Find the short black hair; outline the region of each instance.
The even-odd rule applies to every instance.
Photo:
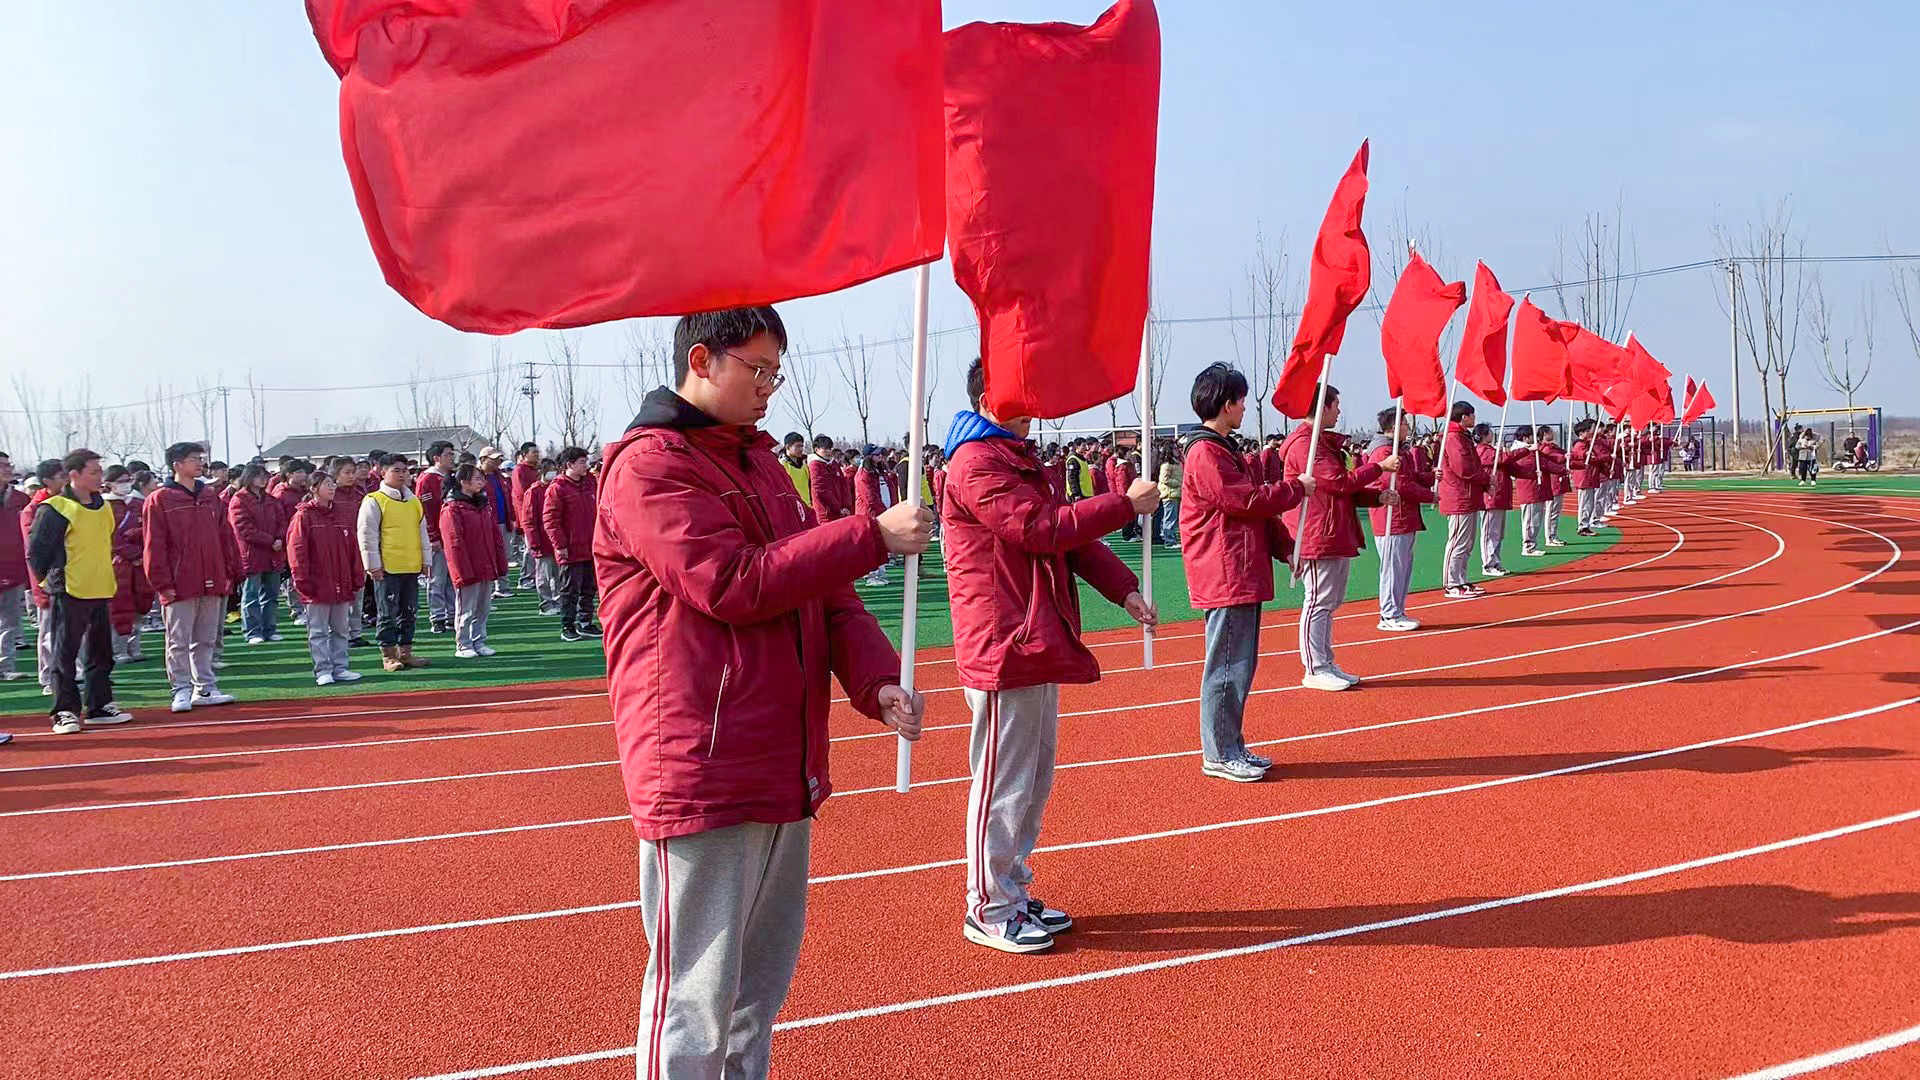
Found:
[[[132,482],[137,490],[153,482],[154,476],[151,470],[145,468],[132,471]]]
[[[1542,424],[1535,429],[1534,434],[1536,438],[1549,437],[1558,434],[1552,425]]]
[[[1246,399],[1249,389],[1246,377],[1233,366],[1223,362],[1216,362],[1203,369],[1195,378],[1190,395],[1192,408],[1202,422],[1211,421],[1220,415],[1229,404]]]
[[[983,358],[975,357],[969,366],[966,378],[966,388],[971,407],[976,413],[980,411],[986,390]]]
[[[1595,427],[1596,423],[1592,418],[1587,418],[1576,422],[1573,428],[1574,434],[1578,435],[1584,432],[1590,431]]]
[[[814,436],[812,444],[815,450],[831,450],[834,444],[832,438],[824,434]]]
[[[170,470],[186,458],[195,454],[206,454],[206,449],[202,444],[195,442],[180,442],[167,447],[164,454],[165,463]]]
[[[1393,431],[1400,412],[1399,408],[1387,408],[1381,410],[1377,415],[1378,430],[1383,433]]]
[[[122,463],[106,467],[104,478],[109,484],[122,478],[130,475],[131,471]]]
[[[453,443],[446,440],[438,440],[429,445],[426,455],[429,459],[436,459],[444,453],[454,449]]]
[[[207,466],[209,470],[226,469],[229,467],[226,462],[217,460],[212,462]]]
[[[574,462],[590,457],[589,453],[586,449],[576,446],[570,446],[560,452],[557,462],[563,469]]]
[[[463,463],[456,467],[453,473],[453,478],[457,483],[462,485],[480,475],[479,466],[469,463]]]
[[[286,467],[286,472],[289,476],[296,473],[303,472],[311,473],[315,471],[313,463],[304,459],[300,459],[290,463]]]
[[[78,448],[67,454],[61,463],[63,470],[69,474],[83,470],[89,463],[100,459],[100,454],[85,448]]]
[[[523,455],[530,451],[538,452],[538,442],[531,441],[527,441],[520,444],[516,451],[516,456]]]
[[[689,373],[689,352],[694,345],[702,345],[715,352],[727,350],[744,344],[763,333],[774,338],[779,352],[784,354],[788,347],[788,334],[780,317],[772,306],[753,306],[684,315],[676,322],[673,340],[675,385],[684,385]]]
[[[804,445],[806,441],[805,437],[801,432],[789,432],[782,441],[782,446]]]
[[[238,486],[242,488],[248,487],[255,478],[270,476],[270,471],[263,463],[253,462],[245,466],[240,476]]]
[[[40,462],[35,470],[35,475],[43,484],[50,483],[54,477],[65,471],[63,461],[58,458],[50,458]]]
[[[1450,420],[1454,423],[1459,423],[1466,417],[1474,414],[1476,410],[1470,402],[1463,400],[1457,400],[1452,407],[1450,413]]]
[[[403,455],[395,454],[384,454],[380,461],[380,468],[383,472],[394,467],[411,468],[411,461]]]
[[[1490,424],[1483,422],[1476,424],[1473,429],[1473,435],[1476,440],[1483,439],[1492,433],[1492,428]]]
[[[132,472],[151,471],[151,466],[147,463],[139,459],[133,459],[125,463],[127,468]]]

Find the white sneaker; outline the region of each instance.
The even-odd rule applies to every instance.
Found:
[[[196,706],[215,706],[233,703],[236,699],[233,695],[216,690],[196,692],[193,701]]]
[[[259,636],[251,636],[246,639],[246,644],[250,646],[259,646],[267,643],[267,639]]]
[[[475,647],[474,651],[481,657],[491,657],[497,654],[497,650],[485,644],[482,644]]]
[[[1346,681],[1351,685],[1358,685],[1363,681],[1361,677],[1352,674],[1340,668],[1336,665],[1331,667],[1331,673],[1337,677]]]
[[[1567,546],[1565,541],[1555,538],[1551,538],[1544,541],[1545,546],[1550,547],[1562,547]]]
[[[182,688],[173,692],[171,704],[171,711],[176,714],[189,712],[193,708],[195,692],[190,688]]]
[[[326,686],[333,685],[336,680],[335,676],[331,673],[323,673],[317,675],[315,679],[316,685],[321,686]]]
[[[52,732],[57,735],[64,735],[80,733],[85,729],[79,716],[71,712],[64,711],[54,715],[52,719]]]
[[[1520,554],[1524,557],[1544,557],[1545,551],[1535,548],[1531,549],[1527,548],[1523,548]]]
[[[1408,618],[1400,618],[1396,619],[1383,619],[1377,624],[1377,629],[1388,632],[1406,632],[1416,630],[1421,626],[1418,621]]]
[[[1450,586],[1445,589],[1444,595],[1451,599],[1474,599],[1478,594],[1468,587],[1462,585]]]
[[[462,659],[477,659],[480,655],[476,650],[469,648],[462,647],[456,649],[455,656]]]
[[[360,681],[363,677],[360,673],[349,670],[343,670],[334,674],[334,681],[341,683],[350,683]]]
[[[1507,576],[1507,571],[1500,567],[1496,566],[1491,568],[1483,568],[1482,573],[1484,577],[1502,577]]]
[[[1259,767],[1244,759],[1231,759],[1219,762],[1203,761],[1202,770],[1204,775],[1241,783],[1248,783],[1260,781],[1266,776],[1266,769]]]
[[[1300,683],[1304,687],[1326,691],[1341,691],[1349,689],[1352,684],[1338,675],[1331,672],[1321,672],[1304,676]]]
[[[969,941],[1008,953],[1033,953],[1051,948],[1055,942],[1053,936],[1023,913],[1015,915],[1004,923],[990,927],[981,925],[970,916],[963,921],[963,934]]]

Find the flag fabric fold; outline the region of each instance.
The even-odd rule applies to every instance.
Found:
[[[1439,338],[1447,322],[1466,300],[1465,282],[1445,283],[1437,272],[1415,252],[1404,269],[1384,312],[1381,330],[1381,348],[1386,365],[1389,396],[1401,399],[1406,413],[1438,418],[1446,413],[1446,378],[1438,356]]]
[[[321,50],[340,78],[340,128],[345,164],[373,251],[389,284],[424,313],[463,330],[494,333],[765,303],[828,292],[939,257],[943,244],[940,9],[937,0],[569,0],[464,0],[457,4],[383,0],[307,0],[308,15]]]
[[[1315,240],[1310,263],[1308,293],[1297,332],[1274,390],[1272,403],[1282,415],[1295,418],[1309,417],[1314,411],[1314,400],[1327,358],[1340,350],[1348,317],[1363,301],[1371,285],[1371,254],[1361,225],[1368,186],[1369,145],[1364,140],[1336,188]]]
[[[1552,403],[1572,391],[1568,344],[1579,332],[1577,325],[1552,319],[1527,298],[1523,298],[1514,322],[1512,345],[1510,392],[1513,400]]]
[[[1515,303],[1510,295],[1504,292],[1491,270],[1483,262],[1476,264],[1475,283],[1465,330],[1455,365],[1455,378],[1460,385],[1495,406],[1504,406],[1508,399],[1504,386],[1507,374],[1508,322]]]
[[[1681,420],[1682,424],[1692,424],[1717,404],[1709,391],[1706,383],[1702,382],[1689,395]]]
[[[1160,81],[1160,27],[1151,0],[1121,0],[1092,25],[971,23],[946,34],[947,221],[955,281],[973,302],[979,319],[988,406],[997,416],[1061,417],[1124,395],[1136,384],[1147,317]]]
[[[1574,326],[1577,332],[1568,342],[1569,378],[1570,392],[1566,395],[1577,401],[1597,405],[1603,405],[1606,388],[1623,377],[1624,350],[1584,327]]]

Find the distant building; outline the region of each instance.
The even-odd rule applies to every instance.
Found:
[[[418,459],[433,442],[450,441],[457,451],[477,452],[488,444],[486,438],[467,425],[447,427],[415,428],[289,436],[264,451],[261,456],[268,461],[275,461],[282,456],[289,456],[318,463],[327,456],[347,456],[364,457],[372,450],[381,450]]]

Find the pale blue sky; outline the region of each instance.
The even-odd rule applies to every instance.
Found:
[[[1481,257],[1514,289],[1549,280],[1557,235],[1624,192],[1643,268],[1711,258],[1714,222],[1743,223],[1788,194],[1814,254],[1920,250],[1920,103],[1909,74],[1920,18],[1910,3],[1612,3],[1603,12],[1534,3],[1297,5],[1214,0],[1169,0],[1161,5],[1166,48],[1155,248],[1159,305],[1172,317],[1222,315],[1251,255],[1254,226],[1289,230],[1300,261],[1335,180],[1362,136],[1374,140],[1370,228],[1379,243],[1395,203],[1439,239],[1445,270],[1464,276]],[[139,401],[163,381],[183,388],[197,373],[240,385],[249,369],[271,386],[350,385],[403,379],[416,362],[438,375],[480,367],[492,342],[435,325],[385,288],[366,243],[339,157],[334,77],[318,55],[299,2],[23,4],[0,47],[0,132],[10,157],[0,176],[0,408],[17,408],[10,377],[18,371],[92,382],[95,402]],[[1705,271],[1643,281],[1630,326],[1674,371],[1704,373],[1726,403],[1728,330]],[[1856,330],[1862,286],[1881,289],[1876,369],[1864,396],[1905,413],[1920,411],[1920,364],[1900,336],[1883,266],[1826,268],[1838,336]],[[909,275],[785,306],[790,325],[815,348],[840,330],[891,338],[907,322]],[[398,420],[395,392],[275,394],[264,441],[353,416]],[[1185,383],[1205,362],[1235,358],[1224,327],[1179,326],[1162,416],[1184,419]],[[1091,21],[1106,5],[1098,0],[947,0],[948,25],[980,18]],[[1372,321],[1360,315],[1335,374],[1352,411],[1373,411],[1384,394]],[[959,400],[959,370],[973,346],[962,334],[941,341],[943,376],[935,436]],[[943,263],[935,269],[934,327],[967,326],[971,313]],[[877,431],[904,430],[906,396],[882,373]],[[1799,404],[1828,403],[1809,350],[1793,374]],[[585,332],[586,359],[611,363],[622,345],[619,327]],[[631,413],[608,372],[601,430],[613,436]],[[507,339],[512,356],[545,356],[541,333]],[[836,403],[827,429],[852,430],[851,410]],[[250,443],[235,396],[234,441]]]

